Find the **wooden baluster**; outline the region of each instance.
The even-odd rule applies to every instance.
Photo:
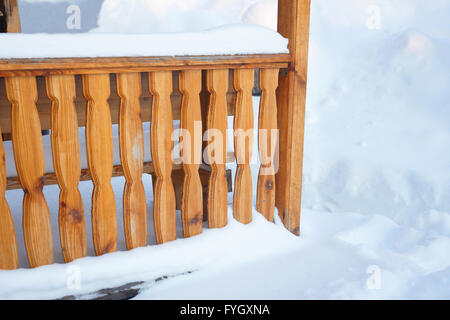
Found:
[[[237,92],[236,111],[234,122],[234,137],[235,153],[238,167],[236,172],[233,211],[235,219],[245,224],[250,223],[252,219],[252,180],[250,164],[252,155],[253,141],[253,122],[254,120],[253,115],[252,92],[254,81],[254,69],[239,69],[234,71],[234,85]]]
[[[183,168],[185,173],[184,177],[182,201],[182,216],[184,237],[189,237],[202,233],[203,209],[202,186],[199,174],[199,166],[202,158],[202,129],[200,99],[200,92],[202,88],[201,70],[197,71],[181,71],[179,75],[179,82],[180,90],[183,94],[181,113],[181,129],[180,142],[182,149]]]
[[[10,209],[5,197],[6,185],[7,181],[6,177],[5,156],[3,144],[3,140],[0,140],[0,270],[12,270],[18,268],[18,251],[17,242],[14,225]],[[0,131],[0,138],[1,136],[1,129]]]
[[[144,161],[144,145],[143,132],[140,103],[139,98],[142,92],[140,73],[123,73],[117,75],[117,90],[121,100],[119,119],[120,155],[126,181],[123,197],[123,211],[126,245],[129,250],[147,245],[147,214],[146,201],[144,187],[142,180]]]
[[[227,194],[228,190],[226,178],[227,126],[227,105],[226,94],[228,90],[228,84],[229,70],[207,70],[207,88],[210,93],[210,104],[207,117],[207,139],[209,143],[205,151],[207,157],[207,161],[211,166],[211,172],[208,196],[208,220],[209,228],[221,228],[227,225]]]
[[[156,239],[159,244],[177,239],[176,238],[176,208],[174,188],[171,177],[173,165],[172,158],[173,140],[172,142],[173,125],[172,112],[170,96],[172,92],[172,72],[167,71],[149,73],[150,85],[150,90],[153,95],[152,117],[151,128],[151,152],[156,176],[156,180],[154,194],[154,223]]]
[[[36,106],[37,95],[36,78],[28,77],[10,77],[5,79],[5,83],[8,99],[11,103],[12,139],[16,167],[21,184],[25,193],[23,201],[23,232],[30,266],[35,267],[53,263],[53,242],[49,209],[43,193],[44,179],[44,156],[41,132],[41,127]]]
[[[262,91],[259,112],[259,130],[258,141],[261,164],[258,180],[257,191],[257,209],[268,221],[273,221],[275,204],[275,176],[274,159],[278,140],[277,121],[277,112],[276,89],[278,85],[278,79],[279,69],[260,69],[260,87]]]
[[[94,246],[96,254],[99,255],[116,251],[117,245],[117,226],[116,207],[114,195],[111,182],[113,163],[113,151],[112,124],[109,106],[107,101],[110,94],[110,81],[109,74],[98,74],[93,75],[83,75],[83,92],[88,102],[86,116],[86,134],[88,166],[91,173],[94,186],[92,198],[92,227]]]
[[[48,96],[52,100],[51,119],[51,135],[53,160],[55,172],[60,189],[59,222],[60,237],[63,256],[65,262],[70,262],[86,255],[86,231],[83,202],[78,187],[80,178],[81,166],[77,114],[75,109],[74,100],[76,96],[75,83],[74,77],[69,75],[56,75],[46,77],[47,90]]]

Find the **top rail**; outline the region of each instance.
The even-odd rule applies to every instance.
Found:
[[[0,59],[0,77],[21,76],[38,76],[72,74],[85,74],[110,73],[162,71],[165,70],[175,71],[188,69],[193,70],[198,69],[202,70],[223,69],[272,68],[287,68],[291,60],[290,54],[255,54],[253,55],[224,55],[202,56],[146,57],[116,57],[94,58],[56,58],[22,59]]]

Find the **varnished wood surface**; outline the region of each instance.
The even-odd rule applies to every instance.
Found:
[[[46,130],[51,129],[51,102],[47,96],[45,85],[45,79],[42,77],[37,77],[38,98],[37,103],[37,108],[39,115],[42,130]],[[11,107],[9,102],[6,98],[4,83],[4,78],[0,78],[0,129],[6,134],[11,132]],[[143,122],[151,122],[151,116],[152,96],[149,91],[148,77],[148,73],[141,73],[141,85],[143,89],[142,93],[139,99],[141,106],[141,117]],[[81,127],[85,126],[86,120],[86,101],[82,93],[82,84],[81,77],[77,76],[75,78],[77,96],[74,102],[76,107],[78,126]],[[116,91],[116,76],[110,75],[111,87],[111,95],[108,101],[110,107],[111,119],[113,124],[118,124],[120,115],[119,112],[121,99]],[[172,111],[174,120],[180,120],[181,116],[181,109],[182,95],[178,90],[174,90],[171,95]],[[227,95],[227,101],[228,115],[234,115],[235,109],[235,105],[236,93],[232,85],[230,86]],[[177,74],[173,73],[173,81],[174,89],[177,85]],[[232,81],[232,76],[229,80]]]
[[[74,104],[75,94],[75,81],[73,76],[49,76],[47,79],[47,88],[48,94],[52,101],[52,110],[51,114],[52,128],[51,134],[52,148],[52,155],[55,172],[60,189],[59,210],[59,226],[62,251],[65,262],[70,262],[78,258],[85,257],[87,248],[85,220],[83,202],[78,188],[81,167],[80,150],[76,112]]]
[[[227,105],[225,96],[228,89],[228,72],[227,68],[222,70],[211,70],[207,71],[207,88],[210,94],[210,99],[209,108],[207,116],[207,137],[208,145],[205,151],[208,163],[211,165],[211,174],[209,186],[208,201],[208,224],[210,228],[221,228],[227,225],[227,196],[226,165],[227,135]]]
[[[113,142],[111,120],[109,108],[107,101],[110,94],[110,79],[108,74],[102,74],[98,75],[83,75],[83,91],[85,96],[88,101],[87,108],[86,136],[87,156],[88,164],[94,185],[92,196],[92,227],[94,247],[97,255],[100,255],[116,251],[117,245],[117,229],[116,206],[115,199],[111,183],[113,164]]]
[[[6,79],[6,90],[8,99],[12,105],[12,139],[16,168],[21,185],[25,193],[23,201],[23,233],[30,266],[35,267],[53,263],[53,238],[51,228],[49,208],[43,194],[44,158],[40,124],[35,104],[37,97],[35,77],[14,77]]]
[[[304,130],[308,60],[310,12],[310,0],[278,0],[278,32],[289,39],[289,47],[292,58],[292,62],[287,75],[281,75],[279,81],[279,88],[277,92],[278,110],[278,126],[280,130],[279,143],[280,147],[279,160],[279,169],[276,176],[276,204],[279,214],[287,229],[297,235],[300,235],[300,220],[302,185]]]
[[[199,168],[202,161],[202,125],[200,99],[200,94],[202,87],[201,70],[193,71],[181,71],[179,80],[180,90],[183,95],[183,99],[181,111],[181,130],[180,139],[184,173],[185,173],[183,186],[182,203],[181,209],[183,226],[183,232],[185,237],[189,237],[194,236],[202,232],[203,212],[202,186],[199,174]]]
[[[18,177],[8,177],[7,180],[7,190],[13,190],[21,188],[20,182]],[[57,181],[55,173],[45,173],[42,180],[44,185],[53,185],[57,184]],[[112,170],[112,177],[124,176],[124,170],[122,165],[115,165]],[[89,169],[82,169],[80,176],[80,181],[88,181],[93,180]],[[143,168],[143,172],[147,174],[151,174],[155,173],[153,164],[150,160],[150,162],[145,162]],[[179,158],[173,160],[173,166],[172,170],[182,170],[182,160]],[[227,163],[231,163],[235,161],[234,153],[229,152],[231,153],[227,153]]]
[[[126,180],[123,197],[123,213],[126,244],[129,250],[138,247],[146,246],[147,242],[147,213],[145,193],[142,178],[144,167],[144,140],[141,116],[141,108],[139,98],[142,92],[140,74],[138,73],[126,73],[117,75],[117,80],[118,92],[121,98],[119,127],[120,149],[121,162],[123,167]]]
[[[236,113],[234,120],[234,144],[237,163],[237,169],[235,179],[235,186],[233,202],[233,214],[235,219],[245,224],[251,223],[252,217],[252,179],[250,163],[252,157],[253,143],[253,137],[254,133],[253,129],[254,123],[252,93],[254,78],[254,70],[235,70],[234,75],[234,86],[237,92]]]
[[[261,166],[259,172],[257,188],[257,211],[261,213],[268,221],[273,221],[274,217],[275,201],[275,191],[276,187],[275,182],[275,167],[274,160],[277,149],[278,141],[277,111],[276,90],[278,86],[279,69],[262,69],[260,72],[260,87],[262,91],[261,95],[259,113],[258,125],[259,129],[258,134],[258,142]]]
[[[6,32],[9,33],[20,33],[21,31],[20,15],[19,14],[18,0],[0,0],[3,1],[3,2],[5,10],[6,24]]]
[[[197,56],[155,57],[126,57],[104,58],[71,58],[49,59],[0,59],[0,77],[24,75],[32,75],[36,76],[40,75],[61,74],[89,74],[134,72],[159,71],[193,70],[228,69],[246,68],[248,69],[273,67],[274,68],[286,68],[291,60],[290,54],[258,54],[254,55],[231,55]]]
[[[18,251],[17,242],[14,224],[10,209],[5,197],[6,185],[5,153],[4,152],[3,143],[0,139],[0,270],[12,270],[18,268]],[[0,135],[1,137],[1,130]]]
[[[156,175],[156,179],[154,195],[154,224],[157,243],[169,242],[176,239],[176,211],[175,194],[171,177],[173,164],[172,161],[172,155],[173,143],[172,139],[173,127],[173,121],[170,103],[170,96],[173,89],[172,84],[172,73],[166,71],[150,72],[150,90],[154,97],[154,104],[152,108],[151,137],[151,153]]]

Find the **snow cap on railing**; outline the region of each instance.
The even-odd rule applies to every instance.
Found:
[[[261,26],[242,24],[234,24],[200,32],[180,33],[132,34],[106,34],[96,33],[74,34],[0,34],[0,59],[29,58],[35,58],[120,57],[167,56],[229,55],[246,54],[267,54],[288,53],[288,41],[275,31]]]

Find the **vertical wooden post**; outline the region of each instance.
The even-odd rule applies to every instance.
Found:
[[[119,118],[119,128],[120,154],[126,180],[123,196],[123,213],[126,245],[129,250],[139,247],[147,246],[147,212],[144,186],[142,180],[144,160],[144,141],[141,112],[141,108],[139,99],[142,90],[141,85],[141,77],[140,73],[122,73],[117,75],[117,90],[121,100]]]
[[[185,174],[184,179],[182,197],[182,218],[184,237],[190,237],[202,233],[203,210],[202,187],[199,172],[199,168],[202,156],[202,138],[201,109],[200,94],[202,86],[201,77],[201,71],[194,71],[181,71],[179,74],[179,84],[180,90],[183,94],[181,110],[181,126],[180,141],[182,148],[183,169]],[[196,132],[196,125],[200,125],[200,133]]]
[[[6,185],[6,173],[5,154],[2,140],[0,138],[0,270],[10,270],[18,268],[18,251],[16,235],[12,215],[8,204],[5,197]],[[1,135],[1,129],[0,131],[0,137]]]
[[[172,72],[168,71],[160,71],[158,72],[151,72],[149,76],[150,90],[153,96],[151,131],[151,153],[156,175],[156,179],[154,191],[154,225],[157,243],[160,244],[176,239],[176,204],[174,188],[171,177],[173,165],[172,154],[173,145],[172,136],[174,130],[173,125],[173,120],[170,96],[173,90],[172,76]]]
[[[226,68],[221,70],[207,70],[207,87],[210,94],[210,100],[207,118],[207,132],[208,150],[205,150],[207,161],[211,166],[211,173],[209,186],[207,211],[209,228],[224,228],[227,224],[227,182],[226,178],[227,128],[227,106],[226,95],[228,88],[229,72]]]
[[[258,142],[261,165],[259,172],[257,190],[257,209],[268,221],[273,221],[274,216],[276,188],[275,181],[274,157],[276,152],[276,146],[278,142],[277,128],[277,118],[276,89],[278,86],[278,79],[279,69],[260,69],[259,79],[260,81],[261,94],[258,127],[259,125]]]
[[[234,138],[235,154],[237,162],[237,169],[235,179],[235,188],[233,202],[233,214],[236,220],[242,223],[247,224],[252,221],[252,178],[250,164],[252,156],[253,140],[253,123],[254,125],[252,98],[252,91],[254,84],[254,69],[234,70],[234,86],[237,92],[236,112],[234,120]]]
[[[11,104],[12,142],[16,167],[20,182],[25,194],[23,200],[23,232],[29,263],[32,268],[53,263],[53,241],[49,209],[43,193],[45,168],[44,161],[44,153],[41,134],[41,126],[36,104],[38,94],[35,77],[29,76],[9,77],[5,79],[7,97]]]
[[[0,23],[0,32],[15,33],[20,33],[21,29],[19,13],[18,6],[18,0],[0,0],[0,19],[2,20]]]
[[[278,0],[278,32],[289,39],[289,47],[292,58],[292,62],[287,75],[280,75],[279,89],[277,93],[278,111],[278,125],[280,130],[279,147],[279,167],[276,177],[276,204],[281,218],[288,229],[296,235],[300,235],[300,222],[302,178],[305,109],[308,59],[310,8],[311,0]]]
[[[117,247],[117,227],[116,206],[114,194],[111,181],[113,166],[113,147],[112,124],[109,104],[108,99],[110,95],[110,74],[92,74],[90,75],[83,75],[83,92],[87,101],[86,122],[86,131],[87,153],[88,166],[91,173],[94,186],[92,197],[92,229],[94,246],[96,255],[100,255],[116,251]]]
[[[47,90],[48,96],[52,102],[51,113],[51,126],[52,130],[51,135],[53,160],[55,172],[60,190],[59,220],[60,236],[63,256],[65,262],[70,262],[86,255],[86,231],[83,202],[78,188],[80,177],[81,166],[77,116],[74,100],[76,95],[75,82],[74,76],[70,75],[54,75],[46,77]]]

